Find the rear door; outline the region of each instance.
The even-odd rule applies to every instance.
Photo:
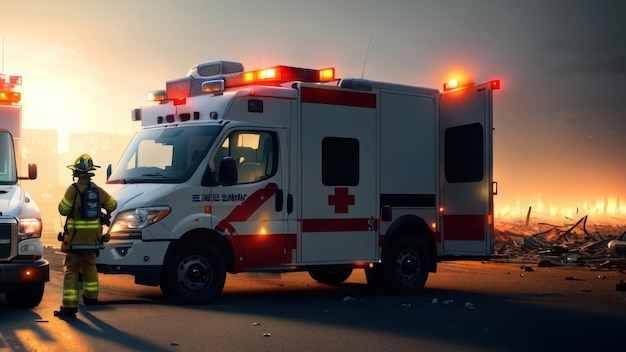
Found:
[[[378,242],[377,198],[378,191],[377,176],[377,137],[376,94],[355,92],[337,89],[305,87],[301,91],[301,128],[300,173],[300,191],[301,223],[298,232],[298,243],[300,262],[309,264],[322,263],[351,263],[357,261],[370,261],[377,257]]]
[[[442,210],[442,238],[444,255],[491,255],[493,251],[493,197],[492,186],[493,182],[492,145],[492,86],[487,83],[481,85],[449,92],[445,92],[441,95],[440,114],[440,159],[441,163],[440,182],[441,187],[440,204]]]

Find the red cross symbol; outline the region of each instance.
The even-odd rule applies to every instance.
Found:
[[[335,188],[335,195],[328,195],[328,205],[335,205],[335,213],[349,213],[349,205],[355,205],[355,195],[348,195],[348,188]]]

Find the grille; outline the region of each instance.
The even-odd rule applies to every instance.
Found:
[[[11,253],[12,241],[11,242],[12,236],[12,227],[11,223],[0,223],[0,259],[6,259],[10,257]]]

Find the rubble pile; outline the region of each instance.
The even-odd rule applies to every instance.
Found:
[[[626,269],[626,256],[609,255],[607,251],[607,243],[626,230],[626,226],[590,224],[586,223],[589,217],[585,216],[573,224],[556,225],[545,222],[536,222],[532,224],[524,223],[504,223],[496,227],[494,242],[494,258],[502,260],[528,262],[549,262],[555,264],[567,264],[600,267],[615,266]]]

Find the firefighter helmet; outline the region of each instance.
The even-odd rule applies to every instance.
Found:
[[[72,165],[68,165],[67,167],[72,170],[82,172],[86,172],[94,170],[97,168],[100,168],[100,166],[94,165],[92,158],[87,154],[82,154],[84,155],[79,156]]]

